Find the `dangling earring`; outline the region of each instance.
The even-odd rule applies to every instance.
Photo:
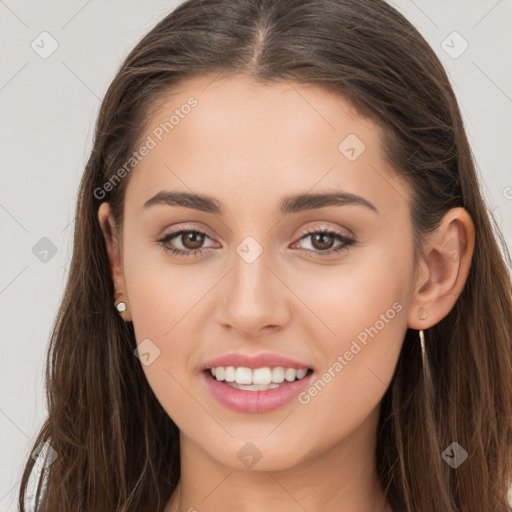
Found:
[[[422,357],[422,365],[424,370],[428,365],[427,357],[426,353],[425,344],[425,340],[424,331],[420,329],[419,334]]]
[[[429,361],[427,351],[426,352],[424,329],[419,330],[419,335],[421,348],[422,360],[423,374],[425,386],[429,394],[432,394],[433,390]],[[421,308],[418,315],[421,320],[426,320],[428,316],[425,310]]]

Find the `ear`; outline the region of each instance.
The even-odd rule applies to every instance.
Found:
[[[105,241],[109,260],[111,275],[113,282],[115,293],[113,300],[114,302],[120,299],[128,304],[128,300],[122,267],[121,250],[118,229],[113,218],[110,207],[109,202],[103,202],[98,209],[98,217]],[[131,321],[131,316],[129,312],[129,307],[127,310],[121,313],[122,318],[127,321]]]
[[[429,237],[424,247],[424,252],[420,259],[420,267],[415,285],[414,296],[409,313],[408,324],[410,328],[421,330],[433,326],[442,320],[451,310],[462,291],[469,273],[475,242],[475,234],[474,225],[470,215],[464,208],[459,207],[449,210],[444,216],[440,225]]]

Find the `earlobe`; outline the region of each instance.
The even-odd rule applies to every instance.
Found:
[[[117,229],[111,211],[109,203],[103,201],[98,210],[98,219],[104,236],[110,267],[111,275],[115,291],[113,301],[115,307],[124,320],[131,321],[131,316],[128,310],[128,302],[121,261],[120,248],[118,241]]]
[[[443,218],[439,227],[430,236],[425,246],[421,260],[421,271],[414,293],[414,299],[411,306],[408,326],[415,329],[425,329],[439,322],[450,312],[461,293],[465,285],[471,264],[475,240],[474,224],[468,212],[463,208],[453,208],[447,212]]]

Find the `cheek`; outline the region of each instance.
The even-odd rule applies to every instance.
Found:
[[[321,416],[330,414],[338,417],[344,425],[355,424],[371,411],[380,401],[392,378],[407,327],[407,315],[410,285],[412,281],[412,254],[405,249],[397,251],[385,247],[364,257],[360,252],[357,264],[339,267],[330,279],[317,279],[315,287],[309,290],[308,302],[329,329],[317,330],[315,349],[322,364],[317,379],[303,397],[302,404],[314,408]],[[305,289],[298,293],[305,293]]]
[[[130,240],[126,240],[124,257],[124,272],[131,315],[137,344],[150,357],[141,357],[142,368],[150,386],[165,409],[171,412],[170,406],[190,401],[183,389],[184,375],[190,370],[189,365],[194,349],[192,336],[188,335],[183,329],[204,293],[209,280],[199,275],[199,279],[190,279],[190,273],[182,266],[174,266],[166,264],[165,256],[160,253],[160,249],[143,248],[136,242],[130,244]]]
[[[187,387],[191,369],[190,362],[195,349],[193,337],[194,333],[186,332],[187,316],[191,314],[190,310],[197,301],[196,294],[192,292],[186,282],[181,283],[176,279],[172,279],[171,271],[168,275],[153,268],[150,272],[145,272],[131,281],[130,300],[135,337],[139,347],[146,346],[151,356],[149,364],[141,357],[142,368],[151,389],[159,402],[180,429],[186,429],[191,419],[200,416],[202,410],[194,410],[195,403]]]
[[[164,343],[169,342],[180,328],[179,324],[184,317],[190,313],[201,300],[205,293],[215,282],[215,276],[207,267],[199,265],[184,265],[176,264],[176,259],[172,260],[157,243],[142,241],[144,236],[140,235],[140,240],[127,238],[124,253],[124,273],[131,312],[138,343],[142,338],[153,338]]]
[[[298,272],[294,280],[294,290],[299,297],[304,297],[308,307],[322,323],[317,322],[319,329],[318,334],[325,344],[323,348],[326,352],[343,349],[352,340],[358,337],[364,342],[366,330],[376,325],[380,338],[394,340],[397,333],[402,333],[406,322],[406,312],[410,297],[409,293],[412,280],[412,251],[407,250],[408,243],[398,249],[383,244],[364,248],[351,254],[339,265],[315,269],[314,273]]]

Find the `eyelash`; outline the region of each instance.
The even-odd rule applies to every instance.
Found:
[[[331,228],[316,228],[302,234],[298,240],[299,241],[303,239],[315,234],[325,234],[330,235],[342,243],[338,248],[325,251],[314,251],[307,249],[297,249],[300,251],[309,255],[312,253],[321,257],[338,253],[348,250],[350,246],[356,243],[356,240],[348,237]],[[166,245],[170,240],[179,236],[185,233],[198,233],[210,238],[207,233],[199,229],[181,229],[181,230],[170,233],[164,236],[163,238],[156,240],[164,249],[167,252],[173,255],[189,257],[190,256],[201,256],[206,249],[186,250],[186,251],[174,248],[170,248]]]

